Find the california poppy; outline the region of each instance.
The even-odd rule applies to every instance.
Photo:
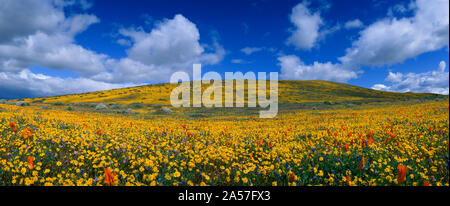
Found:
[[[423,184],[423,186],[431,186],[430,182],[428,181],[424,181]]]
[[[390,135],[391,139],[394,139],[397,135],[398,134],[392,133]]]
[[[102,130],[98,129],[96,132],[97,135],[102,136]]]
[[[15,123],[14,122],[10,122],[10,126],[13,131],[16,132],[17,132],[17,128]]]
[[[349,146],[350,145],[347,144],[343,145],[343,147],[344,151],[348,151],[349,147]]]
[[[367,138],[371,138],[373,135],[373,131],[371,131],[367,134]]]
[[[375,143],[375,140],[374,140],[370,138],[368,139],[367,140],[367,145],[370,146],[370,145]]]
[[[406,181],[406,176],[408,169],[406,166],[402,165],[398,165],[398,173],[397,171],[398,175],[397,180],[398,184],[400,184]]]
[[[104,171],[105,175],[104,182],[107,186],[114,186],[115,184],[114,178],[115,174],[108,168],[105,168]]]
[[[22,136],[25,140],[27,137],[27,132],[26,131],[22,131]]]
[[[33,130],[28,127],[27,126],[26,130],[28,138],[31,138],[32,136]]]
[[[353,134],[352,133],[351,131],[347,133],[347,137],[349,137]]]
[[[349,186],[350,185],[350,181],[351,179],[349,175],[347,175],[346,178],[346,185]]]
[[[296,180],[296,174],[295,176],[294,172],[291,172],[289,179],[289,181],[293,182],[294,181]]]
[[[363,170],[364,166],[365,166],[365,162],[364,157],[362,157],[359,165],[359,170]]]
[[[34,169],[34,162],[35,158],[31,156],[29,156],[25,159],[27,159],[27,163],[30,170]]]

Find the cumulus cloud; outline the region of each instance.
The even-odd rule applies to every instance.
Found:
[[[293,8],[290,16],[290,20],[293,25],[294,23],[294,28],[291,29],[291,35],[288,39],[286,43],[289,45],[294,45],[298,49],[309,49],[313,48],[320,35],[319,30],[324,23],[321,17],[319,12],[312,13],[308,7],[308,3],[302,2],[297,5]]]
[[[396,72],[398,73],[389,72],[389,74],[384,81],[392,84],[389,86],[382,84],[375,84],[372,89],[387,91],[398,92],[409,92],[432,93],[449,95],[449,72],[445,72],[446,64],[444,61],[441,61],[437,70],[421,73],[405,73],[407,74]]]
[[[168,81],[171,74],[177,71],[182,71],[191,72],[193,63],[201,63],[205,65],[215,64],[221,61],[225,55],[225,51],[220,44],[215,41],[212,45],[201,45],[199,41],[200,35],[196,25],[182,15],[178,14],[172,19],[168,19],[164,20],[158,24],[149,33],[140,28],[131,28],[119,30],[119,34],[131,40],[131,46],[127,51],[128,57],[117,60],[111,59],[105,63],[110,68],[112,68],[112,72],[103,72],[93,77],[93,79],[110,82],[131,82],[136,83],[144,81],[148,82],[155,81],[159,82]]]
[[[294,55],[282,55],[282,53],[278,59],[281,69],[281,73],[280,77],[283,79],[306,80],[323,80],[339,82],[346,82],[351,79],[356,78],[361,71],[357,68],[353,67],[347,67],[339,63],[335,64],[330,62],[323,63],[315,62],[311,65],[307,65],[298,57]],[[288,45],[292,45],[299,49],[308,50],[316,46],[318,41],[325,39],[325,37],[341,29],[341,25],[337,24],[331,27],[326,25],[319,12],[313,12],[308,8],[309,4],[307,1],[300,3],[293,8],[290,16],[290,20],[294,27],[290,29],[291,35],[286,42]]]
[[[346,82],[349,80],[357,77],[358,71],[353,70],[344,68],[341,64],[334,64],[330,62],[323,63],[315,62],[311,65],[307,65],[302,62],[297,56],[293,55],[283,56],[278,58],[279,64],[281,68],[281,73],[280,77],[283,79],[306,80],[323,80],[339,82]]]
[[[22,38],[26,36],[34,34],[38,30],[45,32],[53,32],[65,18],[62,10],[56,9],[54,7],[49,1],[42,2],[25,0],[3,0],[0,9],[0,31],[0,44],[2,43],[9,42],[16,38]]]
[[[91,1],[83,0],[3,0],[0,10],[0,53],[1,97],[6,97],[10,94],[25,94],[29,96],[56,95],[101,90],[141,84],[143,82],[166,82],[174,71],[192,71],[192,63],[215,64],[221,61],[226,52],[216,40],[211,44],[200,44],[200,35],[196,25],[180,14],[171,19],[163,20],[148,33],[141,28],[120,29],[119,33],[120,39],[116,41],[121,45],[128,46],[127,57],[120,59],[115,59],[103,54],[87,49],[76,43],[75,36],[84,31],[91,25],[101,21],[95,16],[90,14],[72,14],[68,16],[64,11],[71,7],[81,8],[83,11],[92,7]],[[28,69],[35,66],[44,67],[52,70],[65,69],[73,74],[71,78],[50,77],[44,74],[34,74]]]
[[[36,74],[27,69],[25,69],[18,73],[4,72],[0,72],[0,89],[2,98],[22,98],[51,96],[57,94],[68,94],[81,93],[113,89],[133,86],[137,86],[134,84],[114,84],[96,81],[88,78],[64,78],[48,76],[43,74]]]
[[[74,43],[74,37],[85,30],[91,25],[100,21],[96,16],[87,14],[79,14],[68,17],[64,15],[63,7],[58,7],[48,0],[39,1],[29,0],[7,0],[0,9],[0,30],[2,31],[0,35],[0,71],[13,72],[19,72],[32,66],[37,65],[54,69],[68,69],[78,72],[83,75],[91,75],[105,70],[103,63],[107,56],[84,48]]]
[[[364,26],[363,22],[362,21],[358,19],[354,19],[354,20],[349,21],[345,23],[344,27],[347,29],[349,29],[360,28]]]
[[[344,64],[376,66],[398,63],[410,58],[415,57],[423,53],[437,50],[449,45],[449,0],[443,0],[427,1],[425,0],[417,0],[414,7],[415,11],[413,17],[406,17],[398,19],[394,17],[389,17],[376,22],[370,25],[361,32],[359,39],[354,42],[351,48],[347,49],[345,56],[339,58]]]

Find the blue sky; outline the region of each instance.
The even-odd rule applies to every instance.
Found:
[[[192,63],[203,63],[203,71],[232,72],[238,71],[269,72],[280,72],[280,79],[317,79],[340,82],[380,90],[402,92],[427,92],[448,94],[449,32],[448,0],[416,0],[396,1],[378,0],[342,1],[320,0],[315,1],[287,0],[280,1],[272,0],[197,0],[193,1],[173,0],[132,1],[50,0],[0,0],[0,31],[0,90],[0,98],[16,98],[46,96],[93,91],[131,86],[148,83],[167,82],[174,71],[192,71]]]

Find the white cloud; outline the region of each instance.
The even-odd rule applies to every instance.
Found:
[[[131,41],[130,41],[126,39],[119,39],[116,41],[119,45],[126,46],[131,46],[132,45]]]
[[[241,59],[233,59],[232,58],[231,63],[238,64],[247,64],[251,63],[251,62]]]
[[[1,94],[3,98],[32,97],[36,97],[49,96],[57,94],[68,94],[81,93],[104,90],[135,86],[134,84],[113,84],[96,81],[86,78],[64,78],[48,76],[43,74],[36,74],[26,69],[18,73],[0,72],[0,80],[2,83],[0,86]]]
[[[339,58],[344,64],[377,66],[398,63],[426,52],[435,51],[449,45],[449,0],[437,0],[431,1],[421,0],[417,0],[415,4],[415,12],[413,17],[396,19],[392,17],[380,20],[370,25],[361,32],[358,40],[354,42],[352,48],[347,49],[345,56]]]
[[[244,47],[246,48],[242,48],[241,51],[242,52],[246,54],[246,55],[250,55],[256,52],[262,51],[264,49],[260,47]]]
[[[319,33],[320,26],[324,23],[321,17],[319,12],[313,13],[308,9],[308,3],[302,2],[295,6],[292,10],[290,17],[290,21],[294,24],[295,28],[291,29],[291,35],[288,39],[286,43],[289,45],[294,45],[298,49],[310,49],[314,47],[316,42],[318,39],[320,34]]]
[[[393,83],[400,82],[403,78],[403,74],[398,72],[399,73],[395,73],[389,72],[389,74],[387,78],[385,80],[386,82]]]
[[[445,72],[446,63],[443,61],[441,61],[437,70],[428,72],[420,73],[405,73],[407,74],[399,73],[395,73],[389,72],[389,74],[385,81],[393,85],[389,86],[382,84],[375,84],[372,89],[387,91],[400,92],[409,92],[432,93],[442,94],[449,95],[449,72]]]
[[[390,88],[383,84],[374,84],[376,85],[372,86],[372,89],[377,90],[384,91],[388,91],[389,89]]]
[[[33,66],[37,65],[54,69],[69,69],[80,73],[83,75],[91,75],[105,70],[103,63],[107,56],[84,48],[74,43],[74,37],[79,33],[85,31],[90,25],[100,22],[96,16],[85,14],[79,14],[68,17],[64,16],[64,8],[56,6],[49,0],[36,1],[34,0],[14,0],[12,1],[7,1],[0,8],[0,30],[2,30],[0,37],[0,71],[14,72],[18,72]]]
[[[364,26],[363,22],[358,19],[354,19],[354,20],[349,21],[345,23],[344,27],[347,29],[349,29],[360,28]]]
[[[397,14],[398,15],[404,15],[404,14],[413,10],[416,9],[416,5],[414,1],[410,1],[407,6],[405,3],[401,3],[397,4],[390,8],[389,8],[388,12],[388,16],[392,17],[393,16]]]
[[[44,2],[25,0],[3,0],[0,7],[0,32],[0,43],[10,42],[14,39],[34,34],[38,30],[45,32],[49,32],[54,31],[65,18],[62,10],[55,9],[48,0]]]
[[[192,71],[192,63],[216,64],[224,58],[225,51],[217,41],[209,45],[199,43],[200,35],[196,25],[180,14],[171,19],[163,20],[148,33],[141,29],[121,29],[118,43],[130,47],[127,51],[128,56],[121,59],[114,59],[106,55],[87,49],[76,43],[75,36],[84,31],[91,25],[100,21],[96,16],[88,14],[74,14],[66,16],[65,10],[75,6],[84,10],[92,7],[91,1],[83,0],[3,0],[0,7],[0,52],[1,97],[16,93],[12,91],[18,91],[25,96],[56,95],[116,88],[148,82],[167,82],[172,73],[179,70]],[[41,74],[34,74],[28,69],[35,66],[47,68],[53,70],[66,69],[75,76],[71,78],[52,77]]]
[[[444,72],[446,67],[446,65],[445,61],[441,61],[439,65],[439,70],[440,72]]]
[[[54,4],[60,7],[75,6],[80,6],[81,9],[85,10],[91,8],[93,6],[93,2],[92,2],[88,0],[53,0]]]
[[[280,77],[283,79],[296,80],[323,80],[339,82],[345,82],[351,79],[356,78],[359,71],[356,71],[349,69],[344,68],[341,64],[334,64],[330,62],[324,63],[315,62],[311,65],[305,65],[298,57],[293,55],[288,56],[283,56],[278,58],[281,69],[281,73]]]
[[[179,14],[172,19],[168,19],[164,20],[158,24],[148,33],[141,28],[136,28],[122,29],[118,32],[123,36],[131,39],[131,47],[127,51],[128,57],[117,60],[111,59],[106,64],[108,68],[112,68],[113,72],[105,72],[93,77],[93,79],[110,82],[131,82],[135,83],[142,82],[153,82],[151,81],[161,82],[168,81],[171,74],[177,71],[181,71],[192,72],[192,65],[195,63],[201,63],[205,65],[216,64],[222,60],[225,54],[225,50],[215,41],[212,46],[206,45],[201,45],[199,41],[200,35],[196,25],[183,16]],[[211,49],[211,53],[206,51]]]
[[[254,53],[259,52],[266,51],[271,53],[275,53],[277,50],[276,48],[268,47],[246,47],[241,49],[241,52],[247,55],[250,55]]]
[[[204,48],[200,45],[199,41],[200,35],[197,26],[181,15],[176,15],[173,19],[165,20],[157,25],[149,34],[144,31],[131,29],[131,30],[122,29],[120,33],[125,36],[131,37],[134,43],[134,45],[127,52],[130,58],[149,65],[152,64],[164,64],[173,63],[178,64],[187,62],[200,56],[204,52]]]

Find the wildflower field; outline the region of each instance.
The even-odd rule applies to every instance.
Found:
[[[203,117],[188,117],[176,115],[168,115],[151,118],[134,115],[115,114],[86,111],[70,111],[0,104],[0,185],[102,185],[115,186],[132,185],[143,186],[211,185],[300,186],[319,185],[336,186],[353,185],[380,186],[388,185],[413,186],[431,185],[436,186],[449,186],[449,101],[442,101],[398,102],[386,104],[368,104],[356,105],[351,108],[317,109],[299,109],[281,112],[275,119],[261,119],[256,115],[230,115]]]

